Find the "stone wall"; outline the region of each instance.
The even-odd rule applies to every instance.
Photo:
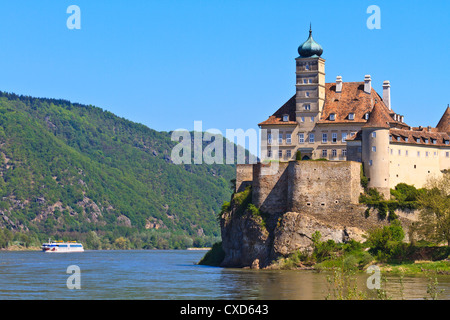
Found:
[[[283,213],[287,211],[288,193],[288,178],[287,169],[290,163],[286,162],[282,162],[280,163],[263,164],[259,163],[254,165],[253,169],[252,200],[253,204],[259,208],[263,212],[272,214]]]
[[[344,161],[292,161],[279,163],[265,164],[260,163],[253,165],[252,192],[253,203],[263,212],[271,214],[283,213],[289,211],[299,212],[315,210],[333,210],[346,205],[357,204],[362,189],[360,185],[360,163]],[[237,188],[247,179],[250,169],[248,167],[237,170]]]
[[[240,192],[244,191],[247,186],[252,184],[253,178],[253,164],[238,164],[236,167],[236,192]]]

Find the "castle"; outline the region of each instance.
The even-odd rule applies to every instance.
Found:
[[[366,75],[362,82],[343,82],[342,76],[337,76],[335,83],[325,83],[325,61],[321,56],[324,49],[313,39],[311,28],[308,39],[298,48],[299,56],[296,60],[296,94],[267,119],[259,124],[259,128],[267,130],[267,136],[263,137],[261,155],[262,161],[279,160],[281,165],[296,160],[328,159],[328,168],[343,169],[329,162],[355,162],[363,164],[364,173],[368,180],[368,187],[377,189],[389,199],[390,189],[402,182],[422,188],[430,176],[440,176],[444,170],[450,169],[450,107],[448,107],[436,127],[412,127],[404,122],[404,116],[394,112],[391,106],[389,81],[383,81],[383,92],[381,97],[372,87],[371,75]],[[239,165],[237,169],[237,191],[246,183],[259,184],[260,177],[256,173],[263,164],[252,165]]]

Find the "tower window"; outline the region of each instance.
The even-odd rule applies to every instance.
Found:
[[[304,133],[299,133],[298,136],[298,142],[302,144],[303,142],[304,144]]]
[[[308,97],[310,96],[310,93],[309,92],[305,92],[305,96]]]
[[[314,116],[311,116],[310,118],[311,122],[314,122]]]
[[[311,108],[310,104],[305,104],[304,107],[305,110],[311,110]]]

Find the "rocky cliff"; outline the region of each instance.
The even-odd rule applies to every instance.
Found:
[[[222,247],[225,253],[225,257],[221,264],[222,267],[237,267],[266,268],[279,257],[285,257],[297,250],[303,250],[310,247],[312,234],[316,231],[320,232],[324,241],[331,239],[338,243],[353,239],[357,241],[364,241],[363,235],[369,230],[390,223],[385,219],[380,219],[375,210],[368,214],[366,205],[343,205],[332,210],[325,208],[321,210],[306,210],[302,212],[287,212],[275,214],[263,213],[252,204],[252,193],[250,187],[244,191],[233,195],[229,207],[223,211],[220,220],[222,236]],[[407,213],[398,217],[405,227],[410,223],[413,213]]]

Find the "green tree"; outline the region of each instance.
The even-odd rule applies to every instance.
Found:
[[[426,185],[426,189],[418,198],[418,202],[421,209],[419,216],[418,226],[417,230],[419,234],[427,240],[437,243],[446,242],[449,247],[450,245],[450,174],[446,173],[440,178],[433,178],[428,181]]]

